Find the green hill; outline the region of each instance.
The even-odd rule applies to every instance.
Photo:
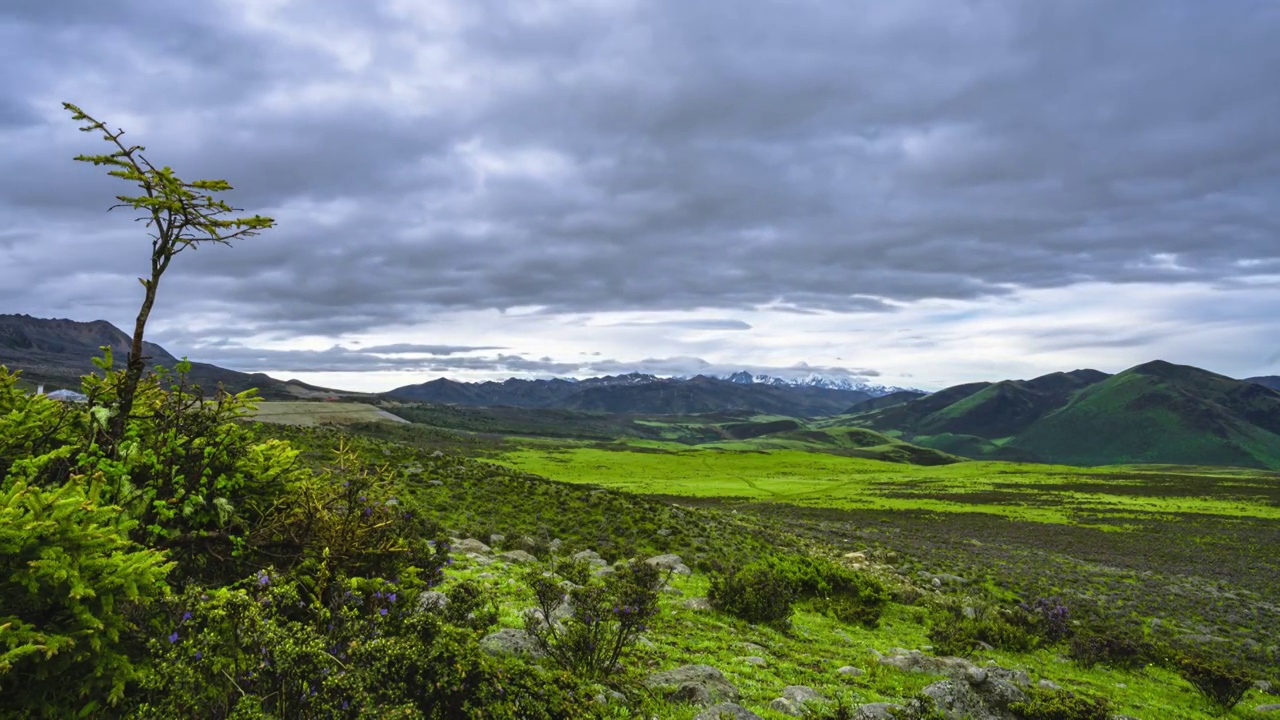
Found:
[[[1155,361],[1128,370],[1080,392],[1067,406],[1035,423],[1010,443],[1037,456],[1071,464],[1094,465],[1127,462],[1208,464],[1271,468],[1280,467],[1280,394],[1255,383],[1243,382],[1192,367]]]

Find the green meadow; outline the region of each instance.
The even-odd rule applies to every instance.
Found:
[[[501,453],[494,461],[514,468],[566,482],[585,483],[642,494],[736,499],[845,510],[904,510],[949,513],[985,513],[1020,520],[1059,524],[1095,524],[1101,513],[1109,517],[1182,514],[1280,520],[1280,475],[1263,471],[1214,468],[1121,466],[1093,468],[1001,462],[963,462],[933,467],[798,450],[736,450],[733,443],[692,448],[656,443],[638,443],[626,448],[604,448],[538,443]],[[1124,525],[1106,524],[1116,530]]]

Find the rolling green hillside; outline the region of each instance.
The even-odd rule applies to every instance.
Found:
[[[1257,384],[1242,382],[1196,368],[1157,361],[1133,368],[1079,392],[1069,405],[1037,422],[1009,443],[1042,458],[1074,464],[1092,465],[1122,462],[1189,463],[1271,468],[1280,467],[1280,394]]]

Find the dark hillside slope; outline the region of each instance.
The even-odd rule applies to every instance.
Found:
[[[1265,386],[1273,390],[1280,391],[1280,376],[1262,376],[1260,377],[1253,377],[1245,379],[1244,382],[1249,382]]]
[[[848,414],[863,413],[895,406],[925,397],[927,393],[911,390],[903,390],[876,397],[872,397],[854,404],[841,414]]]
[[[1055,373],[1025,381],[1002,381],[988,386],[936,412],[922,418],[914,429],[917,434],[934,434],[949,433],[995,439],[1016,435],[1046,414],[1067,404],[1076,392],[1106,378],[1106,374],[1092,370],[1078,370],[1070,373]]]
[[[131,337],[107,321],[82,322],[66,319],[45,319],[22,315],[0,315],[0,365],[23,372],[23,378],[33,384],[43,384],[50,387],[79,388],[81,376],[95,370],[92,359],[101,355],[100,346],[110,347],[118,367],[123,365],[131,344]],[[290,381],[284,382],[260,373],[250,374],[227,369],[210,364],[193,362],[187,381],[210,391],[220,385],[233,393],[256,387],[265,399],[294,399],[337,392]],[[163,348],[153,343],[144,343],[151,364],[172,367],[178,360]]]
[[[1135,463],[1206,464],[1280,468],[1280,394],[1255,383],[1240,381],[1193,367],[1153,361],[1121,373],[1080,391],[1067,406],[1044,417],[1008,443],[1043,460],[1082,465]]]

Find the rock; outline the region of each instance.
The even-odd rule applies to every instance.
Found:
[[[449,600],[446,594],[439,591],[424,591],[418,595],[418,609],[422,612],[434,612],[443,610],[447,607]]]
[[[498,534],[497,533],[489,535],[489,544],[492,546],[500,546],[506,540],[506,536],[503,534]]]
[[[865,674],[865,671],[859,668],[852,666],[842,666],[835,671],[837,674],[848,677],[859,677]]]
[[[444,457],[444,453],[439,450],[437,450],[432,453],[431,457],[436,458]]]
[[[1054,691],[1060,691],[1062,688],[1056,683],[1047,679],[1041,679],[1037,684],[1038,688]]]
[[[765,658],[758,656],[745,656],[738,659],[745,663],[758,667],[768,667],[768,662]]]
[[[855,710],[853,716],[854,720],[895,720],[898,716],[898,711],[904,710],[903,706],[892,703],[879,702],[859,705]]]
[[[803,704],[812,702],[817,703],[824,703],[829,701],[810,686],[786,686],[781,694],[783,698]]]
[[[685,600],[682,604],[684,608],[696,611],[710,611],[712,608],[708,599],[704,597],[695,597]]]
[[[684,666],[666,671],[652,674],[642,681],[646,687],[659,690],[668,700],[703,705],[709,705],[716,702],[732,702],[741,698],[738,689],[730,683],[718,669],[710,666],[697,664]]]
[[[771,701],[768,706],[769,709],[780,713],[796,717],[802,717],[805,713],[804,707],[799,703],[780,697]]]
[[[1266,694],[1272,694],[1273,686],[1271,682],[1264,680],[1259,680],[1254,683],[1254,688],[1260,692]]]
[[[617,704],[626,704],[627,699],[625,695],[613,689],[605,689],[595,695],[594,699],[597,703],[602,705]]]
[[[1267,704],[1265,705],[1260,705],[1255,707],[1255,712],[1276,712],[1280,711],[1280,704]]]
[[[603,567],[608,565],[609,563],[593,550],[583,550],[571,556],[572,560],[576,562],[584,562],[591,565]]]
[[[693,720],[763,720],[760,716],[732,702],[725,702],[713,706],[706,709],[693,718]]]
[[[616,573],[616,569],[611,566],[606,566],[600,568],[591,574],[596,577],[601,577],[611,575]]]
[[[965,659],[956,657],[940,657],[925,655],[916,651],[902,651],[898,654],[882,656],[877,660],[882,664],[890,666],[905,672],[913,672],[929,674],[944,675],[949,677],[963,679],[972,671],[978,670],[977,666]]]
[[[692,572],[687,566],[683,564],[682,559],[679,555],[673,554],[665,554],[645,559],[646,563],[665,570],[669,570],[676,574],[683,575],[690,575]]]
[[[519,564],[524,564],[537,562],[537,558],[531,554],[523,550],[514,550],[499,554],[497,557],[510,563]]]
[[[943,680],[927,687],[920,693],[932,701],[937,710],[950,720],[1017,720],[1008,708],[1012,703],[1026,701],[1027,696],[1016,684],[993,677],[987,677],[985,681],[976,684],[960,680]]]
[[[426,482],[430,486],[442,486],[445,484],[442,480],[434,479]]]
[[[756,643],[748,642],[742,642],[738,644],[742,649],[750,653],[760,655],[769,651],[766,648]]]
[[[496,561],[489,556],[478,553],[469,553],[465,556],[470,560],[480,566],[487,566],[492,564]]]
[[[513,628],[506,628],[485,636],[480,642],[481,649],[492,655],[513,655],[533,658],[542,655],[535,640],[527,631]]]
[[[451,549],[457,552],[467,554],[474,553],[487,554],[491,552],[491,548],[487,545],[479,540],[474,538],[467,538],[454,543]]]

